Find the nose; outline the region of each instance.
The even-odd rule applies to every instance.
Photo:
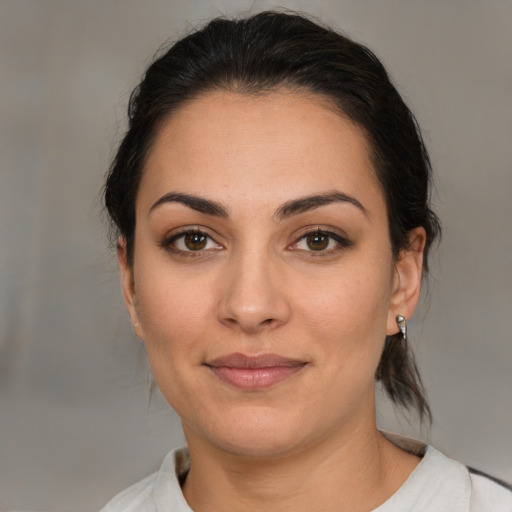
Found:
[[[223,281],[217,309],[219,321],[233,329],[249,334],[255,334],[267,329],[273,329],[287,323],[291,314],[291,309],[286,294],[285,279],[278,263],[266,254],[257,254],[253,252],[231,257],[223,277]]]

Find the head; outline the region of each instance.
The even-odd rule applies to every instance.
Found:
[[[337,121],[357,139],[350,147],[363,146],[374,183],[381,196],[391,263],[395,269],[409,252],[415,253],[424,273],[428,270],[428,252],[439,231],[438,220],[430,208],[431,171],[428,156],[414,118],[391,82],[383,66],[369,50],[337,33],[298,15],[267,12],[237,21],[218,19],[179,41],[153,63],[131,96],[129,108],[129,127],[110,169],[105,188],[105,203],[114,226],[125,274],[133,276],[137,266],[138,201],[149,167],[157,169],[160,152],[172,145],[173,136],[179,137],[185,122],[197,123],[202,107],[213,131],[219,119],[208,116],[224,112],[235,117],[236,108],[247,113],[248,119],[257,112],[268,111],[269,118],[279,119],[279,112],[289,113],[289,121],[299,111],[305,120],[318,119],[321,110],[335,131]],[[415,407],[421,416],[431,414],[414,360],[396,325],[394,333],[389,325],[383,338],[375,375],[395,403],[408,407]],[[245,196],[250,190],[237,191],[235,182],[226,197]],[[205,243],[202,236],[188,233],[188,243]],[[308,243],[323,243],[317,239],[308,239]],[[201,207],[215,209],[216,203]],[[292,185],[294,179],[291,173],[287,178]],[[214,254],[217,247],[206,246]],[[135,310],[137,301],[130,299]],[[295,121],[300,125],[300,115]]]

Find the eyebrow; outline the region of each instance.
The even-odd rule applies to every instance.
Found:
[[[330,204],[338,202],[352,204],[368,217],[368,212],[360,202],[355,198],[342,192],[336,191],[332,191],[321,194],[317,194],[303,197],[286,202],[276,210],[274,217],[279,220],[283,220],[292,216],[303,213]],[[163,204],[177,202],[201,213],[228,219],[228,211],[221,203],[193,195],[177,192],[171,192],[166,194],[156,201],[150,208],[149,213]]]
[[[225,207],[223,207],[220,203],[193,195],[176,192],[171,192],[166,194],[156,201],[150,208],[149,213],[150,213],[158,207],[166,203],[171,203],[175,202],[180,203],[194,210],[204,214],[225,218],[228,218],[228,213]]]
[[[360,202],[355,198],[342,192],[336,191],[332,191],[326,193],[308,196],[289,201],[284,204],[276,211],[275,216],[278,220],[282,220],[292,216],[312,210],[329,204],[341,202],[342,203],[347,203],[355,206],[368,218],[368,212]]]

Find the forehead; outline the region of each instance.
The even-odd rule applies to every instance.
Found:
[[[258,95],[246,95],[223,91],[216,91],[201,96],[185,104],[162,125],[147,158],[138,198],[143,203],[158,199],[162,194],[171,191],[200,193],[217,198],[227,198],[247,204],[282,203],[292,197],[339,189],[346,193],[358,195],[365,201],[383,204],[382,193],[372,165],[367,137],[362,129],[340,113],[333,103],[323,97],[302,93],[284,91]]]

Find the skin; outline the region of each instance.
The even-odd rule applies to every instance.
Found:
[[[136,230],[133,268],[127,264],[124,240],[120,238],[119,255],[125,301],[138,336],[144,339],[153,373],[161,391],[181,418],[191,457],[191,468],[183,492],[194,511],[278,510],[369,511],[383,502],[398,489],[419,462],[417,458],[395,447],[378,432],[375,419],[375,375],[386,335],[397,333],[396,314],[411,317],[419,297],[425,232],[421,227],[410,232],[410,248],[393,259],[390,243],[385,199],[370,160],[368,143],[364,132],[321,97],[284,91],[253,97],[218,90],[200,97],[183,106],[161,127],[147,160],[136,203]],[[302,363],[300,369],[288,378],[263,389],[242,389],[222,380],[207,364],[233,352],[247,355],[274,354]],[[313,206],[284,210],[283,205],[313,195],[325,198]],[[199,251],[182,232],[187,229],[202,232],[207,244]],[[177,193],[210,201],[222,211],[197,211],[197,205]],[[329,238],[325,248],[306,235],[320,231]],[[332,193],[344,194],[349,200],[324,201]]]

